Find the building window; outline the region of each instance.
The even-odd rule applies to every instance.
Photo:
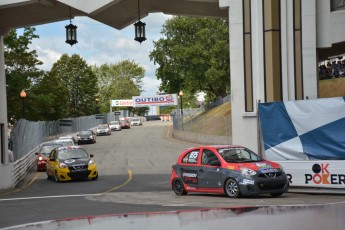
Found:
[[[345,10],[345,1],[343,0],[331,0],[330,3],[330,10],[332,11],[336,11]]]

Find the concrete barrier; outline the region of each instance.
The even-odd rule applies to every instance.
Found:
[[[189,229],[206,230],[215,229],[258,230],[276,229],[283,230],[299,229],[308,230],[322,230],[326,229],[339,230],[345,229],[345,216],[344,211],[345,207],[345,203],[334,203],[329,205],[293,206],[274,206],[252,207],[246,207],[215,209],[208,209],[188,211],[176,211],[156,213],[123,214],[119,215],[109,215],[75,218],[48,221],[10,227],[3,229],[24,229],[29,230],[33,229],[56,230],[62,230],[66,229],[73,230],[86,229],[91,230],[106,229],[136,230],[138,229],[145,230],[163,230]]]

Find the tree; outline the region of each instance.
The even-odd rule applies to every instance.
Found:
[[[100,102],[100,110],[104,113],[109,111],[110,105],[110,100],[121,99],[132,99],[132,96],[139,96],[142,91],[142,80],[144,77],[145,72],[144,68],[139,65],[133,61],[128,60],[124,60],[115,64],[104,64],[99,67],[95,66],[93,67],[93,71],[97,77],[98,81],[99,92]],[[127,110],[133,111],[133,108],[126,107]]]
[[[166,37],[154,42],[154,49],[150,54],[150,59],[159,65],[156,74],[157,78],[161,80],[160,91],[170,93],[176,93],[181,90],[190,92],[192,94],[203,91],[210,97],[226,96],[229,92],[230,88],[229,45],[229,34],[228,21],[223,19],[219,19],[196,17],[190,17],[176,16],[166,22],[163,26],[162,33]]]
[[[68,104],[68,97],[69,93],[67,89],[63,84],[62,80],[53,75],[49,73],[46,73],[42,80],[41,80],[31,88],[30,99],[27,106],[29,118],[31,120],[46,120],[51,121],[60,119],[68,117],[69,114],[68,107],[65,105]]]
[[[30,98],[30,91],[31,85],[35,83],[39,77],[42,77],[44,72],[36,67],[43,63],[37,59],[37,54],[35,50],[30,51],[28,46],[31,44],[33,39],[40,37],[34,34],[36,28],[32,27],[24,28],[23,34],[19,36],[16,30],[11,30],[4,38],[5,73],[6,77],[7,91],[8,119],[10,123],[14,124],[18,119],[22,118],[22,103],[19,94],[23,88],[27,91],[28,98]]]
[[[71,56],[65,54],[54,64],[50,72],[51,77],[54,77],[61,80],[63,86],[67,89],[68,94],[68,117],[75,117],[91,115],[95,111],[97,106],[96,102],[97,86],[97,80],[96,76],[93,72],[91,67],[87,65],[86,61],[82,59],[79,55],[75,54]]]

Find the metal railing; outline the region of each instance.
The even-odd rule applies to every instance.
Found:
[[[50,140],[56,139],[60,136],[66,135],[93,128],[102,123],[108,123],[116,118],[114,113],[103,114],[103,119],[96,119],[96,115],[67,119],[72,121],[72,126],[60,126],[58,121],[42,121],[34,122],[21,119],[15,125],[11,133],[9,145],[13,149],[14,161],[12,167],[12,186],[14,187],[21,181],[22,181],[36,163],[37,159],[35,154],[38,150],[41,144]],[[121,115],[125,114],[121,110]]]
[[[96,115],[74,118],[67,118],[72,121],[71,126],[60,126],[58,121],[41,121],[35,122],[29,121],[22,119],[17,122],[14,127],[11,133],[9,141],[12,148],[14,159],[15,161],[21,158],[27,154],[30,150],[35,148],[40,144],[44,142],[58,138],[60,136],[66,135],[78,132],[82,130],[87,130],[96,126],[103,123],[108,123],[116,118],[112,112],[107,114],[103,114],[104,119],[96,119]]]

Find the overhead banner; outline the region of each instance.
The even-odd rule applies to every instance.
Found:
[[[132,107],[133,105],[133,101],[131,100],[111,100],[111,106],[114,107]]]
[[[177,94],[166,94],[166,95],[146,96],[136,96],[132,97],[133,101],[133,107],[138,107],[157,106],[170,106],[177,105],[178,100],[177,99]]]
[[[335,98],[328,98],[312,100],[295,101],[264,103],[259,104],[259,116],[262,134],[265,153],[265,157],[270,160],[345,160],[345,98],[341,97]]]

